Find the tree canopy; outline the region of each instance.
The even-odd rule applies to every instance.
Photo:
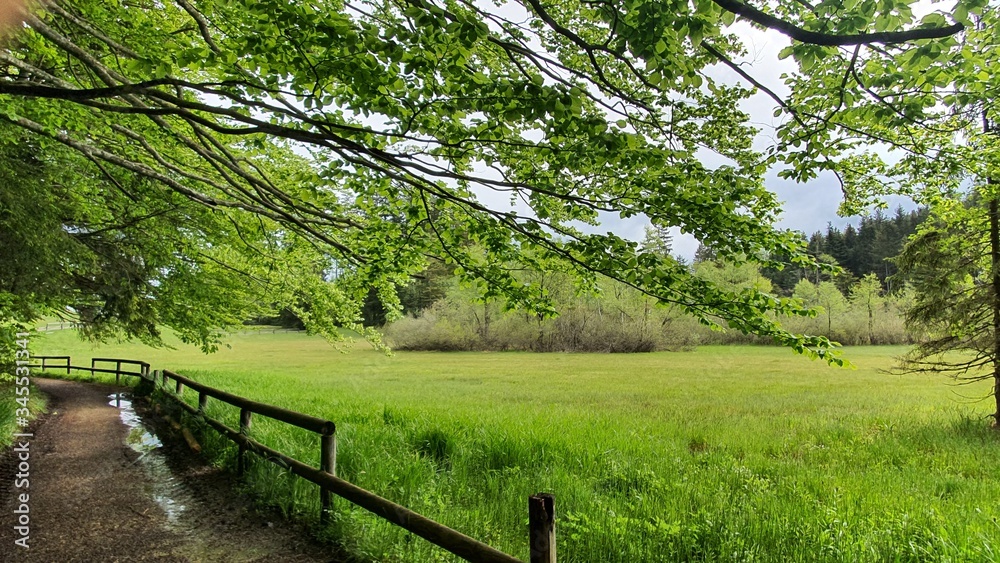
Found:
[[[790,293],[801,279],[809,279],[815,283],[832,278],[845,294],[850,292],[850,286],[856,281],[874,274],[885,289],[892,292],[902,289],[906,281],[905,277],[899,275],[894,261],[908,239],[928,216],[929,210],[925,207],[907,213],[899,206],[894,215],[889,217],[880,209],[861,216],[858,227],[850,223],[843,229],[828,224],[825,232],[817,231],[809,236],[808,251],[819,263],[827,263],[841,267],[842,271],[834,272],[790,264],[781,270],[769,268],[763,272],[775,285],[775,290]]]
[[[373,289],[391,309],[399,305],[392,288],[423,268],[429,256],[439,258],[490,297],[545,315],[554,311],[543,287],[513,275],[520,266],[572,274],[583,288],[593,288],[600,273],[713,323],[775,338],[780,343],[836,361],[825,338],[790,334],[768,313],[801,313],[795,303],[760,291],[733,292],[694,275],[684,266],[612,233],[593,233],[603,214],[647,217],[655,227],[680,227],[724,257],[763,260],[779,255],[808,263],[801,238],[773,227],[780,205],[762,183],[767,168],[782,159],[791,165],[789,174],[807,180],[847,147],[840,133],[864,116],[853,97],[843,102],[848,111],[827,107],[828,88],[850,94],[849,78],[887,60],[903,67],[882,77],[890,94],[858,79],[878,99],[907,93],[929,81],[925,66],[944,67],[934,58],[958,44],[952,37],[982,5],[961,1],[949,22],[939,13],[916,21],[905,1],[747,4],[731,0],[586,2],[529,0],[490,7],[463,1],[282,2],[275,0],[177,0],[165,2],[47,1],[1,55],[5,71],[0,79],[3,120],[32,134],[43,151],[59,144],[95,166],[112,186],[118,174],[130,174],[167,197],[203,206],[213,218],[254,217],[267,222],[261,233],[276,231],[309,243],[331,263],[341,318],[351,318]],[[790,52],[810,74],[789,78],[794,94],[779,104],[793,119],[781,132],[781,144],[762,154],[751,148],[756,131],[738,105],[761,83],[736,63],[745,49],[734,32],[737,20],[776,30],[796,40]],[[275,142],[309,157],[310,167],[290,173],[274,161],[290,158]],[[906,118],[935,110],[921,99],[901,109]],[[729,68],[746,86],[733,86],[715,77],[719,68]]]
[[[160,187],[147,177],[100,165],[62,146],[53,146],[7,123],[0,127],[0,196],[0,297],[3,301],[3,321],[27,321],[45,313],[68,314],[69,307],[87,335],[99,339],[122,337],[159,343],[160,326],[174,327],[181,339],[209,350],[218,345],[222,331],[280,306],[299,308],[299,315],[322,314],[328,321],[313,323],[317,331],[332,333],[337,323],[350,323],[352,318],[331,287],[323,282],[324,256],[304,240],[282,232],[277,224],[248,213],[221,213]],[[312,311],[300,309],[305,302],[312,304]],[[286,173],[295,168],[284,162]]]

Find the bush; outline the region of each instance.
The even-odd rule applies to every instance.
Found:
[[[504,312],[501,303],[479,301],[474,291],[453,284],[442,298],[416,316],[409,316],[386,327],[384,336],[391,346],[401,350],[583,352],[628,353],[688,349],[701,344],[772,344],[772,340],[734,331],[715,331],[675,308],[658,305],[655,300],[619,283],[604,281],[601,296],[576,294],[559,279],[554,277],[547,280],[561,315],[553,318],[544,318],[518,311]],[[907,294],[885,296],[877,279],[872,276],[858,281],[847,298],[830,281],[815,285],[805,279],[797,285],[795,296],[819,312],[816,317],[792,317],[781,320],[786,329],[796,333],[823,334],[845,345],[912,343],[917,336],[908,331],[903,316],[910,299]],[[756,283],[757,278],[747,274],[741,283]],[[708,268],[708,272],[718,276],[729,270]]]

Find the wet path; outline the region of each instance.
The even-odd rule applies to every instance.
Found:
[[[0,464],[0,562],[54,562],[303,562],[334,561],[330,551],[308,541],[299,529],[272,522],[248,509],[246,505],[231,494],[224,475],[195,463],[179,470],[166,460],[159,439],[144,427],[127,397],[113,387],[56,380],[35,379],[38,387],[50,396],[50,411],[29,440],[29,489],[13,487],[20,462],[8,453]],[[20,494],[29,493],[29,550],[15,545]]]

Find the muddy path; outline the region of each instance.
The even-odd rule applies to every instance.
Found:
[[[18,441],[13,451],[0,454],[0,562],[216,562],[303,563],[344,561],[332,548],[314,543],[302,528],[281,520],[277,515],[257,511],[237,495],[224,474],[203,464],[175,443],[161,444],[158,438],[147,431],[119,387],[36,378],[37,386],[50,397],[49,412],[27,430],[35,435],[27,440],[29,475],[19,477]],[[28,492],[28,549],[14,543],[23,536],[15,529],[23,511],[19,496]]]

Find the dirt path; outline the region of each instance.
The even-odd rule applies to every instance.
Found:
[[[141,430],[129,429],[110,395],[123,390],[113,387],[56,380],[35,379],[37,386],[50,396],[50,412],[31,428],[35,436],[29,439],[30,549],[15,546],[17,497],[26,491],[14,487],[18,461],[12,451],[0,456],[0,562],[140,562],[252,562],[297,563],[338,561],[332,550],[309,541],[303,530],[271,515],[257,513],[233,493],[225,475],[198,462],[174,445],[153,449],[156,440]],[[143,443],[153,439],[146,455],[141,454]],[[162,451],[171,449],[168,460]]]

